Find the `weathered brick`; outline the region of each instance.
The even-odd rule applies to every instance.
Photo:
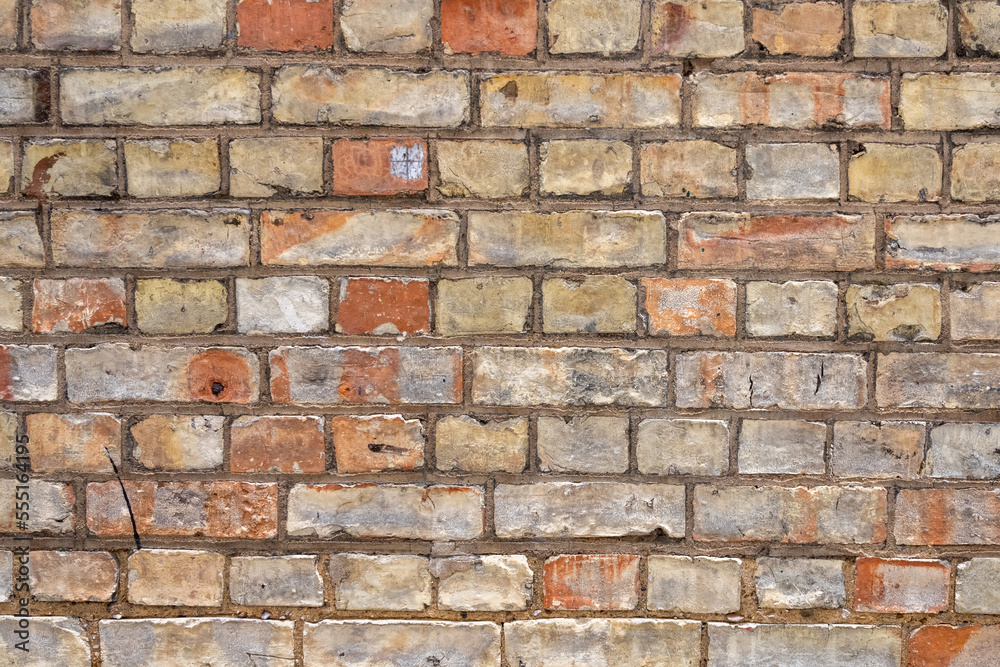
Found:
[[[480,85],[481,122],[483,126],[524,127],[567,127],[644,128],[674,126],[680,122],[680,76],[676,74],[619,73],[615,74],[543,72],[527,72],[484,75]]]
[[[721,475],[729,469],[729,424],[723,420],[646,419],[639,423],[637,439],[637,457],[638,469],[641,473],[660,475]]]
[[[528,609],[532,595],[533,573],[526,557],[521,555],[486,555],[437,559],[432,562],[433,572],[438,581],[438,608],[461,611],[512,611]]]
[[[319,667],[327,665],[333,667],[377,667],[390,664],[420,663],[445,665],[449,663],[470,667],[493,667],[499,663],[501,634],[499,625],[487,622],[462,622],[379,620],[374,621],[356,620],[338,621],[329,620],[316,623],[306,623],[303,632],[304,667]]]
[[[65,280],[49,279],[36,279],[33,283],[32,331],[43,333],[80,332],[105,325],[126,325],[126,299],[124,281],[120,278],[70,278]]]
[[[732,0],[656,0],[652,6],[652,34],[654,55],[664,55],[689,58],[711,58],[735,56],[744,51],[743,24],[744,10],[743,3]]]
[[[229,573],[229,597],[236,604],[252,606],[298,606],[315,607],[322,606],[324,601],[323,582],[318,570],[318,560],[316,556],[302,555],[233,557],[231,561]]]
[[[58,392],[56,373],[56,347],[37,345],[30,346],[0,345],[0,401],[56,401]]]
[[[14,149],[13,142],[9,141],[0,141],[0,192],[5,194],[10,191],[12,180],[14,173]]]
[[[422,611],[432,603],[432,581],[429,560],[423,557],[408,555],[394,555],[376,556],[360,554],[341,554],[330,557],[329,574],[335,588],[335,607],[339,610],[369,610]]]
[[[721,407],[738,409],[759,408],[775,408],[789,410],[861,408],[866,402],[866,360],[859,354],[763,352],[692,352],[678,355],[676,361],[676,401],[678,407],[691,408]]]
[[[423,140],[410,138],[372,138],[367,140],[357,139],[340,139],[332,145],[333,175],[333,191],[335,195],[356,196],[411,194],[426,190],[428,186],[427,147]]]
[[[977,55],[986,55],[995,56],[1000,53],[1000,9],[992,3],[975,0],[962,1],[957,4],[957,18],[959,43],[958,48],[959,54],[968,56]]]
[[[862,151],[851,156],[848,168],[849,197],[867,202],[924,201],[936,201],[941,197],[942,161],[934,146],[901,145],[868,143],[860,146]]]
[[[478,277],[465,279],[438,281],[435,307],[436,329],[438,333],[445,336],[493,333],[522,333],[528,325],[528,316],[532,301],[533,285],[531,279],[526,277]]]
[[[53,50],[116,50],[120,49],[121,23],[122,16],[120,0],[88,0],[84,3],[71,0],[30,0],[31,42],[36,49]]]
[[[433,0],[413,0],[401,3],[394,0],[345,0],[340,12],[340,27],[348,50],[356,52],[375,52],[397,54],[415,53],[429,49],[432,42],[432,30],[431,23],[435,13]]]
[[[738,467],[741,474],[822,474],[825,470],[824,456],[826,433],[826,424],[800,420],[758,420],[744,419],[741,423],[739,439]]]
[[[836,55],[844,36],[844,9],[842,5],[828,2],[797,2],[778,6],[774,9],[763,7],[753,7],[753,40],[763,46],[770,55],[794,55],[814,57],[827,57]]]
[[[13,570],[13,563],[12,552],[8,551],[0,551],[0,602],[6,602],[11,598],[13,582],[12,574]]]
[[[229,144],[230,183],[229,190],[232,197],[265,197],[291,195],[314,195],[323,192],[323,140],[318,137],[262,137],[247,139],[234,139]]]
[[[1000,424],[992,423],[948,423],[930,429],[930,446],[927,451],[924,474],[931,478],[994,479],[1000,477]]]
[[[1000,647],[1000,633],[996,626],[968,625],[957,627],[945,625],[929,625],[915,630],[909,637],[907,663],[911,667],[960,667],[964,665],[971,667],[986,667],[993,661]]]
[[[69,551],[36,551],[30,553],[30,566],[29,585],[31,594],[37,601],[64,602],[111,602],[115,597],[118,581],[118,562],[113,554],[107,552]]]
[[[7,267],[39,267],[44,266],[44,250],[34,214],[25,212],[0,212],[0,260],[0,265]]]
[[[741,564],[740,559],[724,558],[651,555],[648,560],[649,574],[647,609],[687,613],[720,614],[739,611],[741,594],[740,576]]]
[[[57,265],[78,267],[101,266],[152,268],[198,268],[244,266],[249,263],[249,238],[250,230],[249,211],[241,209],[217,209],[210,211],[186,210],[163,210],[105,213],[100,211],[60,210],[52,212],[51,225],[53,259]]]
[[[445,53],[471,53],[494,52],[506,55],[526,55],[535,50],[537,26],[537,3],[527,0],[508,0],[500,3],[495,0],[442,0],[440,9],[441,19],[441,38]]]
[[[496,419],[483,421],[467,415],[444,417],[438,420],[436,427],[435,450],[436,465],[439,470],[455,470],[467,472],[500,472],[519,473],[525,469],[528,450],[528,423],[526,418]]]
[[[425,266],[438,264],[453,266],[457,264],[458,217],[449,211],[420,210],[358,211],[300,210],[296,211],[265,211],[261,213],[261,262],[266,265],[342,265]]]
[[[878,423],[837,421],[834,426],[831,460],[833,474],[840,477],[865,477],[914,479],[919,475],[923,460],[925,437],[925,427],[924,423],[888,421]]]
[[[838,287],[836,283],[827,281],[791,281],[779,283],[752,281],[746,284],[746,331],[749,335],[759,337],[786,336],[796,335],[814,337],[829,337],[835,335],[837,324]]]
[[[22,168],[21,189],[26,196],[41,198],[64,197],[108,197],[117,192],[117,174],[115,141],[56,139],[31,141],[25,145]]]
[[[207,195],[218,191],[221,183],[218,143],[213,139],[204,141],[190,140],[172,140],[126,141],[124,146],[125,162],[129,195],[141,198],[166,197],[193,197]]]
[[[885,219],[886,253],[885,264],[887,269],[929,269],[941,271],[953,271],[962,270],[975,272],[994,271],[1000,264],[1000,247],[994,242],[1000,227],[1000,216],[980,216],[970,215],[902,216]]]
[[[237,33],[239,46],[258,50],[299,51],[326,50],[332,47],[334,30],[334,0],[280,0],[276,3],[269,0],[241,0],[237,5]]]
[[[494,491],[496,533],[500,538],[569,537],[616,537],[648,534],[660,530],[672,537],[681,537],[684,532],[684,487],[679,485],[600,482],[542,482],[525,485],[499,484]]]
[[[645,290],[645,308],[650,334],[675,336],[686,335],[704,335],[722,337],[734,337],[736,332],[736,284],[729,280],[678,278],[642,278],[641,282]]]
[[[550,0],[546,5],[549,52],[555,54],[593,53],[606,55],[633,51],[638,45],[640,33],[641,0]]]
[[[837,146],[833,144],[811,143],[785,144],[751,144],[746,147],[746,157],[749,173],[746,183],[748,199],[759,200],[800,199],[837,199],[840,191],[839,159]]]
[[[699,198],[718,197],[735,197],[738,193],[736,180],[737,160],[736,149],[714,142],[702,140],[668,142],[656,144],[643,144],[641,154],[641,191],[644,196]]]
[[[121,466],[121,423],[114,415],[102,413],[63,414],[36,413],[25,416],[26,429],[30,442],[31,470],[38,472],[89,472],[93,473],[112,472],[112,464],[109,457],[115,461],[115,465]]]
[[[856,560],[856,580],[853,606],[855,610],[888,613],[934,613],[943,611],[949,606],[950,568],[947,562],[934,560],[890,559],[863,557]]]
[[[134,424],[129,430],[134,442],[132,456],[139,465],[147,469],[184,471],[191,470],[206,470],[216,468],[223,463],[223,438],[224,416],[163,415],[152,415]]]
[[[315,333],[327,330],[329,325],[329,284],[326,279],[314,276],[275,276],[261,279],[237,278],[235,291],[237,314],[237,327],[240,333],[255,334],[284,333]]]
[[[736,625],[708,623],[708,667],[767,667],[780,664],[784,667],[899,667],[902,652],[900,628],[857,625],[748,624]]]
[[[628,418],[592,416],[575,417],[567,421],[562,417],[538,417],[537,428],[537,454],[540,470],[544,472],[623,473],[628,470]]]
[[[289,536],[308,536],[329,537],[341,535],[360,537],[389,537],[426,540],[468,540],[480,537],[484,531],[484,499],[482,487],[397,485],[365,483],[352,485],[334,484],[296,485],[289,491],[287,529]]]
[[[277,123],[292,124],[335,123],[339,124],[426,127],[457,127],[466,122],[469,116],[468,74],[464,71],[431,70],[425,73],[417,73],[385,69],[350,68],[342,70],[310,65],[287,65],[277,70],[272,87],[273,115]]]
[[[26,531],[15,523],[15,488],[18,483],[12,479],[0,479],[0,533],[13,533],[17,525],[17,532],[26,532],[36,534],[59,535],[73,535],[75,522],[74,516],[76,497],[72,484],[33,480],[29,482],[30,508]]]
[[[68,397],[71,402],[147,401],[195,401],[245,403],[256,401],[259,393],[259,365],[256,356],[244,348],[169,347],[150,345],[134,350],[126,343],[102,343],[90,348],[71,348],[65,352]]]
[[[144,333],[163,334],[211,333],[226,323],[228,318],[227,288],[223,282],[215,280],[140,279],[136,283],[134,302],[138,328]]]
[[[995,380],[1000,370],[1000,354],[922,353],[889,353],[879,355],[875,397],[879,406],[956,408],[965,409],[994,409],[1000,406],[1000,398]]]
[[[258,472],[270,472],[302,474],[323,472],[326,466],[323,417],[305,416],[244,416],[235,420],[231,426],[230,468],[233,473]]]
[[[462,350],[456,347],[437,348],[393,347],[372,348],[350,347],[279,347],[269,353],[272,399],[278,403],[340,404],[365,403],[459,403],[462,395]]]
[[[1000,199],[1000,177],[997,172],[1000,168],[1000,144],[986,143],[969,143],[953,148],[952,153],[951,194],[953,199],[971,202],[994,201]]]
[[[7,332],[20,333],[23,328],[22,296],[21,291],[23,283],[19,280],[10,278],[0,277],[0,331]]]
[[[31,618],[29,651],[25,654],[15,647],[21,641],[17,634],[20,619],[14,616],[0,616],[0,645],[9,664],[19,667],[42,667],[53,660],[59,660],[58,664],[67,667],[88,667],[92,664],[89,638],[79,619],[57,616]],[[44,656],[36,660],[36,656]]]
[[[939,338],[941,331],[941,301],[940,288],[936,285],[912,283],[896,283],[888,285],[850,285],[846,291],[847,335],[850,340],[861,341],[932,341]]]
[[[134,552],[128,559],[128,599],[130,603],[142,605],[198,606],[221,606],[223,599],[223,572],[225,558],[222,554],[203,551],[148,549]]]
[[[439,141],[435,144],[438,175],[438,190],[444,197],[471,197],[498,198],[517,197],[523,194],[529,185],[529,169],[527,149],[524,143],[499,141]]]
[[[632,173],[632,148],[624,142],[611,140],[585,139],[581,140],[556,140],[544,142],[539,149],[540,159],[540,192],[544,195],[589,195],[599,193],[605,195],[620,195],[630,186]]]
[[[666,405],[667,354],[665,350],[629,350],[617,348],[548,348],[482,347],[475,349],[473,359],[472,399],[475,404],[526,406],[547,405],[594,405],[649,406]]]
[[[855,57],[936,57],[944,54],[947,46],[948,14],[946,7],[935,0],[917,0],[903,2],[881,1],[856,3],[852,8],[854,46],[853,51]]]
[[[205,49],[215,50],[221,48],[226,34],[226,13],[227,3],[223,0],[187,0],[183,2],[162,2],[158,0],[132,0],[131,9],[134,20],[131,39],[132,50],[136,52],[174,53]]]
[[[636,607],[638,600],[639,578],[639,556],[630,554],[582,554],[556,556],[545,561],[543,570],[544,582],[544,605],[546,609],[581,610],[585,609],[606,610],[630,610]]]
[[[957,564],[955,603],[955,612],[960,613],[1000,614],[1000,590],[994,584],[1000,574],[1000,559],[988,557],[986,558],[974,558]]]
[[[258,483],[223,481],[126,481],[124,483],[138,532],[145,536],[200,536],[221,539],[268,539],[277,536],[277,485],[273,483]],[[115,481],[87,484],[87,527],[97,537],[132,537],[132,525],[119,482]]]
[[[907,545],[980,544],[997,544],[1000,540],[1000,491],[989,489],[904,489],[899,491],[896,503],[896,518],[894,531],[897,543]]]
[[[336,332],[350,334],[404,335],[429,333],[430,327],[429,282],[424,279],[398,278],[346,278],[340,282],[340,297],[337,313]]]
[[[255,124],[261,121],[259,98],[260,74],[239,68],[203,67],[165,67],[153,70],[134,68],[101,69],[93,68],[71,68],[63,70],[60,77],[60,105],[63,123],[73,125],[148,125],[153,126],[235,124]]]
[[[760,607],[771,609],[787,609],[838,608],[846,603],[846,590],[842,560],[807,558],[774,558],[766,557],[757,559],[755,576],[756,596]]]
[[[0,49],[6,50],[16,48],[19,29],[18,12],[18,4],[17,0],[2,0],[0,3]]]
[[[545,333],[633,333],[636,328],[636,287],[622,277],[610,276],[588,276],[580,279],[560,278],[545,280],[542,285],[542,326]]]
[[[700,485],[694,488],[694,539],[716,541],[724,540],[739,541],[756,540],[800,544],[861,544],[882,542],[886,536],[886,489],[854,486],[778,487],[761,487],[743,486],[717,487]]]
[[[330,419],[338,474],[377,472],[387,470],[412,470],[424,467],[424,452],[425,440],[423,424],[420,419],[407,419],[400,415],[348,417],[338,416]]]
[[[961,73],[947,74],[929,73],[925,74],[903,74],[900,92],[899,113],[907,130],[951,130],[981,127],[995,127],[1000,125],[1000,120],[995,113],[995,90],[1000,80],[1000,75],[989,73]]]
[[[47,105],[41,98],[40,82],[44,80],[42,75],[37,71],[25,69],[0,69],[0,86],[6,93],[0,101],[0,125],[5,125],[36,122],[45,120]]]

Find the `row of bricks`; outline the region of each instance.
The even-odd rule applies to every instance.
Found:
[[[898,545],[1000,544],[1000,491],[987,488],[910,488],[894,491],[894,519],[886,513],[890,493],[886,488],[851,485],[805,487],[695,484],[690,491],[682,484],[656,483],[542,481],[525,484],[498,484],[492,487],[374,483],[294,484],[287,490],[272,482],[204,481],[123,481],[86,484],[86,524],[80,530],[99,538],[132,538],[134,524],[141,536],[169,538],[194,537],[241,540],[274,540],[295,538],[326,539],[389,538],[432,541],[479,540],[495,534],[498,539],[623,537],[662,534],[680,540],[689,529],[695,542],[757,541],[802,544],[884,544],[891,533]],[[76,493],[72,484],[48,481],[30,481],[27,492],[31,503],[30,516],[15,520],[15,479],[0,480],[0,532],[71,536],[76,531]],[[123,491],[129,496],[130,508],[126,507]]]
[[[957,423],[927,424],[917,421],[835,421],[831,427],[819,421],[743,419],[731,426],[727,420],[648,418],[631,427],[629,418],[612,416],[537,417],[530,438],[528,417],[501,416],[477,419],[467,415],[437,415],[432,428],[434,437],[428,446],[428,427],[423,419],[398,415],[338,416],[242,416],[233,420],[211,415],[155,415],[124,419],[117,416],[109,413],[28,413],[22,431],[29,437],[30,469],[37,473],[111,473],[116,466],[139,474],[152,471],[311,474],[328,472],[351,474],[430,469],[474,474],[540,472],[595,474],[692,475],[696,476],[798,474],[844,478],[957,479],[1000,479],[1000,423]],[[0,411],[0,474],[17,471],[17,415]],[[636,466],[630,466],[630,449],[635,451]],[[629,447],[633,431],[636,445]]]
[[[682,125],[681,89],[686,82],[694,127],[725,128],[764,126],[799,128],[889,128],[892,120],[890,77],[855,74],[798,72],[770,75],[747,72],[725,74],[697,73],[686,77],[662,71],[613,73],[550,71],[470,75],[469,71],[434,69],[423,73],[383,68],[331,68],[316,64],[289,64],[269,72],[270,90],[269,118],[282,125],[332,124],[398,127],[458,127],[470,123],[473,109],[481,127],[553,127],[654,129]],[[48,120],[51,78],[58,75],[58,118],[63,124],[117,126],[250,125],[262,123],[262,72],[240,67],[178,66],[157,68],[63,68],[58,70],[0,69],[0,83],[9,91],[0,110],[0,124],[32,124]],[[998,126],[996,89],[1000,73],[965,72],[959,73],[904,73],[899,85],[897,110],[902,125],[909,130],[956,130]],[[187,100],[185,105],[174,104],[178,96]]]
[[[745,13],[752,23],[751,37],[756,46],[750,53],[826,57],[840,55],[845,31],[845,7],[839,2],[797,3],[782,7],[754,7],[748,12],[741,0],[568,0],[492,2],[485,0],[442,0],[438,16],[433,0],[350,0],[342,4],[333,0],[238,0],[235,9],[235,43],[227,42],[227,0],[199,0],[179,4],[152,0],[132,0],[131,40],[122,39],[122,4],[113,0],[91,0],[83,4],[65,0],[32,0],[25,9],[26,21],[24,44],[40,50],[118,51],[125,40],[136,53],[178,53],[234,47],[273,51],[332,50],[338,21],[344,47],[351,53],[422,54],[439,45],[445,54],[486,52],[518,56],[531,55],[542,42],[550,54],[634,55],[643,45],[643,4],[651,6],[649,43],[652,56],[711,58],[738,56],[745,51]],[[888,2],[868,1],[854,3],[851,9],[852,55],[857,58],[888,57],[938,57],[946,54],[950,24],[948,6],[933,0]],[[967,0],[957,3],[957,30],[963,55],[1000,55],[1000,12],[993,3]],[[0,49],[18,47],[17,0],[5,0],[0,6]],[[538,5],[543,9],[544,21],[539,22]]]
[[[1000,270],[1000,216],[967,214],[890,216],[833,214],[794,215],[715,212],[686,213],[669,222],[660,211],[618,211],[578,210],[559,212],[471,211],[461,214],[444,210],[346,210],[316,209],[251,211],[246,209],[117,211],[56,209],[41,223],[33,211],[0,211],[0,269],[40,269],[47,265],[61,267],[118,267],[179,270],[201,268],[243,267],[258,263],[265,266],[486,267],[520,267],[591,268],[667,266],[668,256],[677,269],[847,271],[881,268],[985,272]],[[881,220],[885,236],[884,252],[877,247],[877,225]],[[677,230],[676,246],[667,229]]]

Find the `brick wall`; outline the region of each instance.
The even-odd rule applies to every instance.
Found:
[[[690,0],[0,0],[0,646],[0,666],[98,666],[702,667],[989,667],[1000,652],[1000,147],[1000,7],[986,0],[801,2]],[[25,437],[31,462],[28,519],[20,502]],[[17,649],[20,608],[30,607],[30,653]]]

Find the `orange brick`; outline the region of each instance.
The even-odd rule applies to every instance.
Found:
[[[238,46],[261,50],[298,51],[329,49],[333,46],[334,0],[241,0],[237,6]]]
[[[835,56],[844,34],[843,24],[844,12],[842,5],[824,2],[796,2],[783,5],[774,10],[757,7],[753,8],[753,38],[773,55],[788,54],[818,57]]]
[[[441,0],[441,32],[445,50],[455,53],[470,53],[495,52],[506,55],[526,55],[535,50],[537,27],[537,4],[532,0]]]
[[[547,609],[581,609],[624,610],[633,609],[637,603],[639,576],[639,559],[638,555],[620,554],[598,555],[587,554],[583,555],[565,555],[548,559],[544,565],[544,604]]]
[[[230,469],[235,473],[254,472],[311,473],[322,472],[325,468],[325,449],[322,418],[309,416],[267,416],[263,417],[241,417],[233,423],[231,433]]]
[[[363,417],[336,417],[332,419],[333,444],[339,473],[361,473],[392,469],[401,470],[412,470],[424,466],[424,429],[419,419],[406,419],[398,415]]]
[[[734,336],[736,328],[736,284],[727,280],[643,278],[642,282],[646,292],[645,307],[649,317],[649,332],[654,335],[695,335]]]
[[[943,625],[931,625],[919,628],[909,636],[907,667],[986,667],[996,664],[997,656],[1000,652],[1000,627],[996,626],[966,625],[958,627]]]
[[[120,421],[113,414],[31,414],[26,417],[27,432],[30,442],[32,470],[40,472],[71,471],[112,472],[109,454],[120,466]]]
[[[364,140],[342,139],[334,143],[332,148],[333,164],[333,192],[339,195],[377,195],[413,193],[428,189],[427,145],[422,139],[406,138],[380,138]]]
[[[64,332],[78,333],[97,326],[109,324],[126,325],[125,291],[123,281],[118,278],[92,279],[82,278],[71,278],[64,280],[39,279],[34,281],[34,304],[32,318],[33,331],[41,333]]]
[[[935,560],[886,559],[879,558],[858,558],[854,607],[858,611],[870,611],[888,613],[931,613],[943,611],[948,607],[950,569],[947,563]]]
[[[340,304],[338,308],[336,332],[348,334],[406,334],[427,333],[430,327],[429,284],[427,280],[417,279],[347,278],[342,283]]]

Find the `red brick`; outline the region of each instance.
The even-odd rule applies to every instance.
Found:
[[[331,48],[333,44],[334,0],[240,0],[237,7],[238,46],[261,50],[301,51]]]
[[[959,627],[943,625],[931,625],[916,629],[910,636],[908,644],[908,667],[991,667],[997,664],[997,657],[1000,653],[1000,626],[967,625]]]
[[[336,417],[332,419],[333,444],[339,473],[364,473],[391,469],[410,470],[424,466],[424,429],[419,419],[406,419],[398,415],[387,416],[355,417]]]
[[[506,55],[526,55],[535,50],[537,27],[537,3],[533,0],[441,0],[441,33],[446,52],[469,53],[495,52]]]
[[[428,186],[427,159],[427,146],[423,140],[411,138],[380,138],[364,140],[342,139],[334,143],[332,148],[333,168],[333,192],[339,195],[380,195],[413,193],[426,190]]]
[[[71,278],[66,280],[39,279],[34,281],[34,304],[32,316],[33,331],[41,333],[62,332],[78,333],[97,326],[108,324],[126,325],[125,291],[123,281],[118,278],[92,279],[82,278]]]
[[[775,10],[757,7],[753,8],[753,38],[765,48],[771,55],[788,54],[818,57],[835,56],[844,34],[843,20],[844,10],[842,5],[824,2],[796,2],[777,6]]]
[[[888,613],[931,613],[943,611],[948,607],[950,569],[947,563],[935,560],[889,559],[858,557],[854,606],[855,611],[870,611]]]
[[[548,559],[544,565],[544,604],[547,609],[572,609],[628,610],[636,607],[639,581],[639,555],[615,554],[600,555],[586,554],[582,555],[565,555]]]
[[[649,316],[649,332],[654,335],[709,335],[733,337],[736,330],[736,287],[734,282],[727,280],[643,278],[642,282],[645,289],[645,308]]]
[[[895,531],[897,543],[909,545],[1000,544],[1000,490],[967,488],[963,489],[902,489],[897,496]]]
[[[256,472],[306,473],[317,473],[325,470],[325,448],[322,418],[307,416],[266,416],[262,417],[241,417],[233,423],[231,433],[230,469],[235,473]]]
[[[408,334],[427,333],[430,328],[429,283],[423,279],[391,278],[349,278],[342,282],[341,299],[338,309],[336,332],[348,334]]]

